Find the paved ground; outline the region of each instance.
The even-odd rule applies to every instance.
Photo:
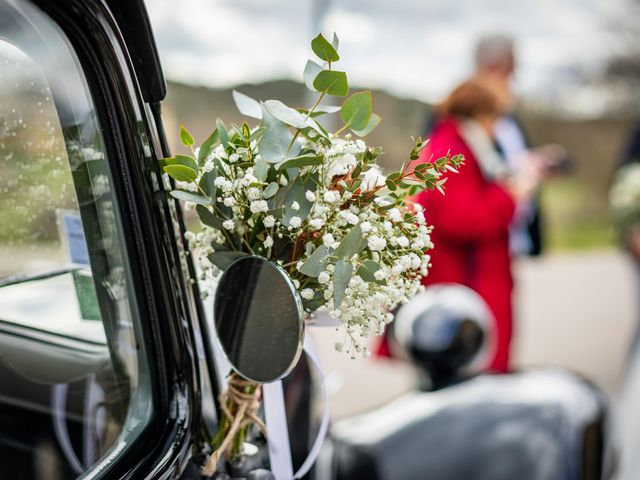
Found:
[[[569,368],[588,377],[611,393],[616,394],[620,383],[623,361],[638,318],[635,277],[631,263],[626,257],[613,249],[575,253],[551,254],[541,259],[518,262],[515,269],[517,284],[516,300],[517,330],[514,348],[514,366],[526,368],[547,365],[558,365]],[[331,407],[333,417],[336,418],[373,408],[411,388],[415,378],[411,368],[396,362],[377,361],[372,359],[353,361],[333,351],[336,332],[331,329],[320,331],[316,328],[314,334],[318,341],[328,376],[329,387],[334,394]]]

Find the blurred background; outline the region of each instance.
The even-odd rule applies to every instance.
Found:
[[[308,0],[295,2],[283,0],[182,0],[179,6],[159,0],[148,0],[147,5],[170,88],[163,112],[173,150],[179,150],[178,127],[181,122],[201,140],[214,126],[216,117],[242,122],[230,95],[234,88],[261,100],[277,98],[292,106],[307,106],[312,100],[301,82],[305,62],[311,55],[308,41],[320,31],[340,36],[340,68],[348,73],[352,87],[373,89],[374,111],[383,117],[381,125],[368,139],[368,144],[385,146],[384,167],[398,168],[411,146],[410,136],[425,135],[430,110],[473,71],[476,40],[487,34],[507,34],[515,40],[517,61],[514,84],[518,97],[517,113],[532,146],[553,142],[565,146],[575,166],[570,174],[549,181],[542,192],[546,251],[541,257],[516,261],[515,334],[515,366],[560,365],[587,376],[613,394],[619,389],[624,360],[634,332],[638,315],[633,261],[619,248],[608,209],[608,190],[640,114],[640,28],[637,21],[640,3],[633,0],[546,0],[515,2],[507,0],[451,0],[446,2],[417,0]],[[413,387],[416,378],[408,365],[380,360],[352,361],[333,351],[334,331],[313,330],[319,341],[334,398],[331,408],[334,418],[372,408]]]

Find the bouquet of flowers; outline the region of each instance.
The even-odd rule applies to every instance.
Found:
[[[335,346],[353,357],[369,353],[363,340],[371,334],[380,335],[393,317],[391,310],[399,304],[407,302],[421,287],[421,279],[429,270],[430,229],[420,206],[408,204],[405,200],[423,189],[441,189],[446,180],[442,175],[446,170],[454,171],[464,161],[461,156],[448,156],[408,169],[408,163],[416,160],[425,143],[421,138],[415,139],[407,161],[400,170],[384,176],[376,163],[383,149],[366,145],[363,138],[379,124],[381,118],[372,111],[371,91],[360,91],[350,95],[346,73],[332,68],[339,59],[337,36],[330,42],[319,34],[311,43],[312,50],[324,64],[309,60],[303,73],[306,87],[317,93],[317,101],[309,108],[292,108],[277,100],[258,101],[234,91],[233,96],[240,113],[260,121],[254,128],[247,123],[229,128],[219,119],[213,132],[197,149],[193,137],[183,126],[180,130],[180,140],[193,151],[191,155],[179,155],[161,160],[163,171],[176,181],[172,196],[193,205],[203,226],[202,230],[187,237],[200,263],[203,279],[214,279],[228,266],[242,256],[259,255],[278,263],[287,272],[297,289],[306,314],[324,310],[339,322],[344,333]],[[213,446],[234,455],[238,452],[225,443],[231,421],[224,422]],[[342,126],[334,133],[328,132],[319,121],[325,115],[339,116]],[[324,106],[321,102],[327,95],[346,98],[341,106]],[[238,409],[226,396],[223,400],[231,414]],[[243,384],[245,392],[258,390]]]
[[[630,228],[634,226],[640,225],[640,163],[634,163],[621,168],[617,174],[613,185],[610,192],[610,204],[616,226],[623,235],[627,234]]]

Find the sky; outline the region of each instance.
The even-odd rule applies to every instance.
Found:
[[[181,0],[177,3],[164,0],[147,0],[147,5],[167,78],[189,84],[222,87],[286,78],[300,80],[307,58],[313,56],[308,43],[320,30],[328,34],[335,30],[340,38],[340,61],[336,67],[347,71],[351,84],[383,89],[398,96],[436,102],[471,72],[474,46],[479,36],[495,33],[509,34],[516,39],[519,66],[515,82],[516,88],[527,97],[548,96],[550,91],[565,89],[599,72],[619,40],[613,28],[622,14],[625,0]]]

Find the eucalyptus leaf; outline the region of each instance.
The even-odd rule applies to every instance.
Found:
[[[254,170],[254,174],[257,179],[261,182],[266,181],[268,174],[269,169],[269,165],[263,158],[255,163]]]
[[[288,160],[278,165],[278,169],[282,170],[283,169],[294,167],[299,168],[309,166],[319,165],[323,163],[324,157],[313,153],[302,155]]]
[[[260,119],[262,118],[262,111],[259,102],[252,98],[240,92],[233,90],[232,95],[237,108],[240,113],[249,117]]]
[[[311,210],[313,204],[306,197],[306,190],[314,191],[317,187],[317,173],[312,174],[300,175],[290,181],[288,186],[279,190],[275,198],[276,204],[284,206],[284,212],[282,220],[284,225],[289,226],[291,218],[295,216],[299,217],[303,220],[307,218]],[[293,208],[294,202],[298,203],[298,209]]]
[[[216,199],[216,191],[217,189],[214,183],[217,175],[217,171],[215,168],[211,171],[203,173],[199,182],[199,186],[206,194],[210,199]]]
[[[332,41],[332,45],[337,52],[339,48],[339,39],[336,33],[334,32]]]
[[[196,161],[192,157],[185,155],[177,155],[173,157],[164,158],[159,160],[160,165],[164,170],[164,167],[171,165],[182,165],[190,168],[196,170],[198,169],[198,165]]]
[[[272,197],[277,193],[279,189],[279,186],[277,182],[272,182],[264,189],[263,194],[264,199],[268,199]]]
[[[324,270],[332,251],[328,246],[321,245],[314,251],[298,270],[301,273],[307,276],[315,278]]]
[[[200,220],[203,224],[214,228],[223,229],[222,220],[207,208],[203,205],[198,204],[196,207],[196,212]]]
[[[311,60],[308,60],[304,70],[303,76],[304,78],[304,82],[307,88],[312,91],[317,91],[313,83],[318,74],[323,70],[322,66]]]
[[[296,110],[286,105],[282,102],[277,100],[268,100],[264,102],[264,106],[271,115],[283,122],[296,128],[302,129],[308,126],[304,117]]]
[[[267,128],[259,143],[259,149],[262,159],[270,163],[279,163],[286,159],[287,156],[294,157],[299,153],[300,145],[294,141],[290,151],[288,150],[293,138],[293,135],[285,123],[273,116],[266,108],[264,104],[261,105],[263,116],[261,125]]]
[[[193,145],[194,143],[194,139],[193,137],[184,126],[181,126],[180,129],[179,136],[182,144],[189,147]]]
[[[359,252],[362,246],[363,236],[361,226],[358,224],[343,238],[336,250],[335,255],[339,258],[348,260],[355,254]]]
[[[209,261],[222,271],[226,270],[230,265],[240,258],[244,257],[248,255],[246,252],[236,251],[217,251],[210,254],[206,257],[210,260]]]
[[[320,34],[312,40],[311,45],[313,52],[321,59],[328,62],[333,62],[338,61],[340,57],[337,52],[333,45],[326,40],[322,34]]]
[[[213,149],[215,145],[219,140],[219,133],[217,127],[205,140],[201,145],[200,149],[198,153],[198,163],[202,166]]]
[[[374,275],[377,271],[381,269],[381,266],[376,262],[372,260],[365,260],[362,266],[358,269],[357,274],[364,280],[368,282],[377,282],[377,281]]]
[[[340,113],[342,120],[354,130],[361,130],[367,127],[369,121],[372,113],[372,99],[370,90],[369,91],[355,93],[345,100]]]
[[[180,190],[174,190],[169,193],[175,198],[187,202],[193,203],[199,205],[210,205],[211,201],[207,197],[191,192],[184,191]]]
[[[216,124],[220,142],[223,146],[227,145],[229,140],[227,130],[225,125],[223,121],[219,118],[216,120]]]
[[[341,71],[322,70],[316,77],[313,83],[315,89],[320,92],[324,92],[330,95],[341,96],[346,96],[349,90],[346,73]]]
[[[169,165],[164,167],[164,171],[172,178],[177,181],[192,183],[196,179],[198,175],[197,171],[189,167],[182,165]]]
[[[352,128],[353,133],[360,137],[366,137],[370,133],[377,127],[381,120],[380,116],[374,113],[372,113],[366,126],[366,127],[360,130],[354,129]]]
[[[353,274],[353,265],[349,262],[341,259],[336,262],[333,279],[333,286],[334,308],[338,309],[343,300],[345,291]]]

